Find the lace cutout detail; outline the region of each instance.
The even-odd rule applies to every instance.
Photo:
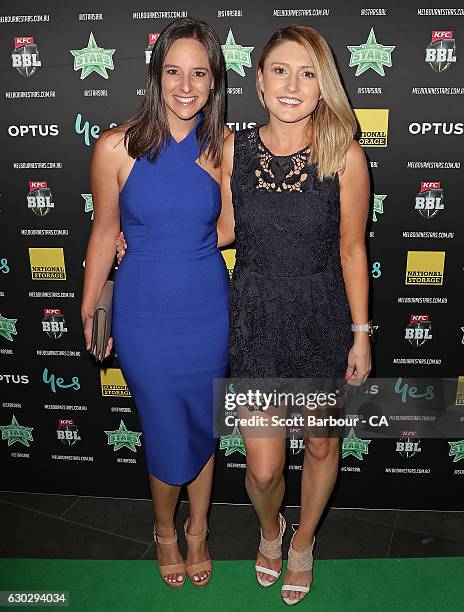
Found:
[[[308,183],[309,169],[307,161],[307,157],[309,150],[309,146],[293,154],[286,156],[274,156],[264,144],[261,139],[257,131],[256,136],[257,155],[260,167],[254,171],[257,179],[256,189],[261,189],[279,192],[285,191],[290,192],[305,192],[308,188]]]

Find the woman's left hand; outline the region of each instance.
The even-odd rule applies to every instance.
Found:
[[[345,378],[350,385],[359,386],[365,382],[368,377],[371,370],[371,349],[369,336],[364,332],[365,335],[356,338],[353,345],[348,354],[348,366],[345,374]]]

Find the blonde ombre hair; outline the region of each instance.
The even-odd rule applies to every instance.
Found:
[[[263,49],[258,64],[256,83],[258,94],[261,104],[265,107],[263,96],[258,80],[258,71],[263,72],[264,64],[269,54],[281,43],[291,41],[298,43],[305,48],[312,59],[321,94],[321,98],[318,103],[309,120],[311,128],[311,146],[308,162],[317,164],[318,174],[321,180],[325,177],[332,176],[344,169],[346,152],[352,141],[357,131],[357,123],[341,81],[330,47],[320,33],[308,26],[292,25],[280,29],[273,34]]]

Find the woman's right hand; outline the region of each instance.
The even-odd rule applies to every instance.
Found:
[[[125,240],[124,233],[121,231],[119,236],[116,242],[117,255],[118,264],[120,264],[125,254],[127,248],[127,244]]]
[[[90,349],[92,336],[93,318],[93,314],[82,315],[82,320],[84,332],[86,348],[90,353]],[[104,359],[110,355],[113,345],[113,337],[109,337],[104,357]],[[91,353],[94,358],[95,356],[95,350]]]

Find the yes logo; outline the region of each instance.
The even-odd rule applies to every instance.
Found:
[[[52,195],[49,187],[47,181],[29,181],[29,191],[27,199],[28,208],[34,212],[38,216],[44,216],[50,212],[50,210],[54,208],[54,204],[52,200]]]
[[[14,49],[12,53],[12,67],[17,69],[20,74],[25,77],[29,77],[33,75],[41,64],[37,47],[32,36],[20,36],[18,37],[14,37]]]
[[[99,137],[101,129],[99,125],[94,125],[90,126],[89,122],[85,121],[82,125],[82,116],[79,112],[76,117],[75,124],[75,132],[78,134],[84,134],[84,140],[86,145],[90,147],[90,136],[95,139]],[[114,123],[110,123],[109,128],[117,126],[117,124],[113,122]]]
[[[62,377],[55,378],[55,374],[51,373],[49,375],[48,369],[44,368],[42,377],[42,381],[46,384],[50,384],[51,392],[56,393],[56,388],[63,389],[71,389],[77,391],[80,389],[80,385],[79,380],[77,376],[72,377],[72,382],[67,385]]]

